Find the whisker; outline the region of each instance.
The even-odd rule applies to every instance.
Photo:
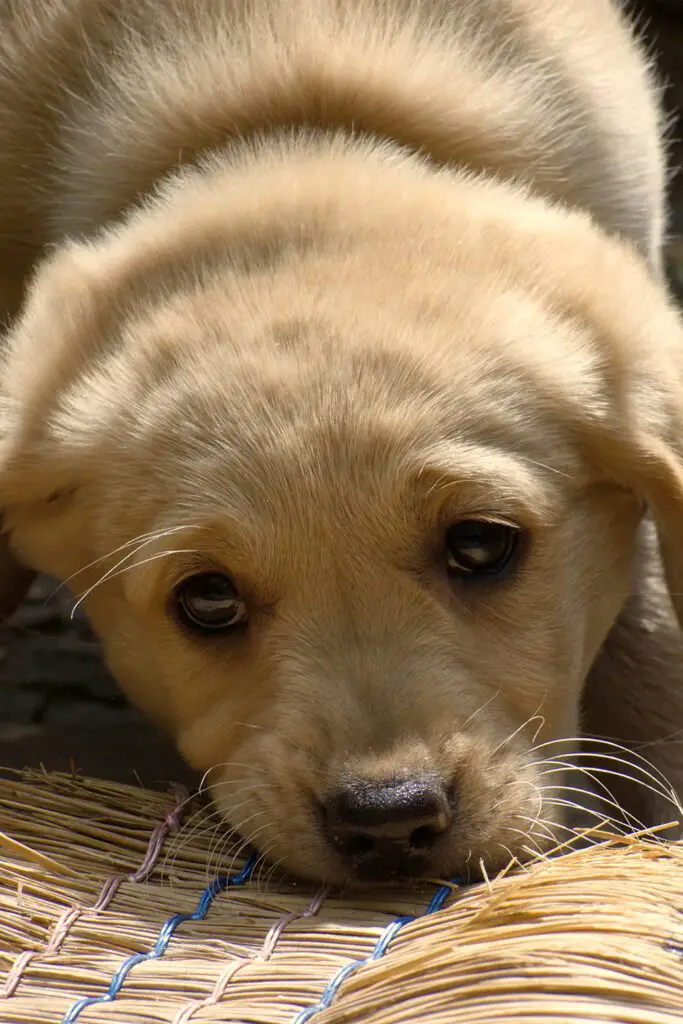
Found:
[[[264,885],[266,889],[269,889],[272,883],[272,879],[276,872],[280,869],[282,864],[285,858],[281,857],[275,861],[271,863],[271,869],[266,877]],[[324,889],[326,894],[328,890]]]
[[[167,871],[173,871],[176,861],[183,849],[200,840],[203,835],[212,834],[217,843],[219,839],[219,834],[231,833],[232,827],[219,807],[214,805],[210,810],[205,807],[199,808],[183,826],[181,830],[174,836],[164,860],[162,871],[162,878],[166,875]],[[264,783],[256,787],[252,787],[250,796],[231,809],[232,813],[236,813],[245,804],[259,791],[264,787]],[[209,845],[210,850],[214,848],[215,843],[211,841]],[[167,863],[171,861],[169,870]]]
[[[250,841],[252,837],[262,830],[263,826],[249,832],[246,831],[246,826],[251,822],[267,814],[266,808],[260,808],[232,823],[223,822],[224,828],[223,834],[229,842],[233,842],[236,837]]]
[[[547,820],[536,816],[533,820],[526,816],[519,816],[517,817],[522,817],[522,819],[531,822],[530,826],[528,830],[524,830],[511,826],[505,826],[505,831],[514,832],[526,838],[534,832],[536,825],[541,824],[547,826],[548,824]],[[546,838],[552,841],[556,841],[556,837],[551,833],[546,832]]]
[[[588,797],[592,801],[597,801],[615,809],[619,814],[632,818],[631,824],[636,827],[645,828],[644,824],[628,812],[617,802],[609,796],[578,787],[562,785],[557,785],[541,786],[540,788],[547,793],[555,794],[558,799],[561,793],[572,794]],[[590,809],[584,805],[578,805],[583,812],[590,812]],[[552,799],[557,798],[553,795]]]
[[[540,719],[543,724],[545,719],[536,712],[530,716],[501,743],[490,752],[489,757],[491,758],[512,740],[531,723]]]
[[[569,832],[568,838],[557,843],[556,846],[544,852],[544,859],[548,859],[567,850],[571,853],[576,853],[575,843],[582,843],[581,849],[587,844],[594,848],[608,845],[611,840],[593,838],[591,834],[600,831],[606,826],[611,827],[610,819],[602,819],[599,824],[588,829],[577,830],[558,822],[558,826]]]
[[[490,705],[500,694],[500,689],[498,689],[471,715],[466,719],[461,728],[464,730],[471,721]]]
[[[683,743],[683,729],[679,729],[663,737],[640,743],[634,745],[633,750],[637,751],[651,747],[656,747],[676,743]]]
[[[99,578],[93,585],[88,588],[79,596],[74,605],[71,612],[71,618],[72,620],[78,608],[100,585],[136,568],[138,568],[157,560],[179,554],[196,554],[196,549],[170,549],[152,555],[145,559],[132,565],[125,565],[121,568],[117,567],[122,563],[119,563]]]
[[[503,850],[508,855],[509,859],[508,865],[502,869],[504,871],[509,870],[512,864],[513,865],[523,870],[527,870],[524,865],[521,864],[519,860],[506,845],[500,842],[496,842],[496,846]]]
[[[249,794],[236,804],[226,808],[221,808],[215,803],[210,811],[204,806],[199,808],[184,824],[173,840],[164,860],[162,875],[166,876],[169,871],[173,871],[176,861],[183,849],[200,840],[203,835],[213,836],[209,844],[209,859],[212,864],[216,851],[222,844],[222,836],[227,835],[229,840],[239,828],[244,826],[249,819],[244,819],[233,825],[226,815],[233,817],[258,794],[267,791],[277,790],[277,785],[262,781],[248,783]],[[195,797],[203,791],[209,773],[220,768],[233,767],[243,767],[258,771],[263,771],[259,765],[253,766],[236,762],[224,762],[213,766],[204,773]],[[245,779],[225,779],[211,785],[212,792],[231,787],[236,791],[247,785]]]
[[[610,756],[598,750],[586,749],[588,745],[599,747],[606,747],[626,755],[633,760],[634,767],[638,762],[652,772],[656,774],[663,783],[670,789],[671,784],[664,774],[651,762],[636,750],[616,741],[604,739],[600,737],[567,737],[547,741],[532,748],[532,753],[556,744],[570,743],[575,745],[579,745],[583,748],[572,753],[573,757]]]
[[[531,857],[532,863],[537,862],[544,859],[544,856],[541,852],[532,850],[528,845],[522,845],[521,849]]]
[[[150,532],[145,534],[141,534],[131,540],[127,541],[103,555],[93,560],[71,574],[58,584],[46,599],[46,603],[54,597],[75,578],[89,569],[94,567],[128,548],[139,545],[136,550],[127,554],[125,558],[132,558],[148,544],[152,543],[181,531],[198,529],[198,526],[188,524]]]
[[[223,852],[228,845],[233,842],[236,836],[244,836],[244,829],[247,824],[261,817],[267,813],[264,809],[258,809],[235,824],[223,829],[215,842],[210,848],[207,857],[207,868],[208,870],[215,861],[217,865],[222,860]],[[250,836],[257,835],[260,829],[257,829],[256,832],[251,831]],[[227,821],[222,824],[227,825]],[[218,867],[214,870],[217,871]]]
[[[599,767],[591,767],[590,769],[583,765],[575,765],[569,762],[553,759],[547,759],[538,763],[538,767],[545,769],[538,772],[538,778],[559,774],[563,776],[581,775],[588,779],[603,793],[612,800],[616,800],[615,795],[600,776],[605,775],[636,783],[643,786],[642,780],[636,779],[624,772],[619,772],[609,769],[603,769]],[[626,810],[622,808],[626,814]]]
[[[232,874],[236,862],[247,848],[256,848],[255,840],[259,833],[268,828],[272,828],[274,824],[272,821],[268,821],[254,831],[238,845],[231,858],[229,867],[226,873]]]
[[[263,880],[263,872],[269,864],[268,857],[270,852],[274,847],[277,841],[271,840],[266,846],[262,848],[256,862],[254,871],[256,874],[256,886],[257,890],[264,891]]]
[[[600,820],[603,825],[608,824],[612,829],[620,834],[625,835],[632,831],[610,816],[576,802],[558,797],[547,798],[547,806],[552,807],[560,807],[566,809],[577,811],[590,817]],[[571,829],[568,825],[567,827],[570,831],[577,831]]]
[[[218,809],[213,809],[208,812],[205,808],[201,808],[186,824],[182,830],[175,836],[167,854],[167,858],[173,857],[170,869],[175,869],[175,862],[183,849],[188,849],[192,844],[197,842],[205,834],[220,827],[222,819]]]
[[[534,822],[535,827],[541,826],[547,829],[545,837],[556,844],[559,838],[554,834],[553,830],[559,830],[570,833],[572,837],[576,838],[577,834],[576,829],[561,821],[553,821],[552,819],[540,818]],[[529,821],[532,820],[521,815],[522,818]]]
[[[206,778],[210,772],[221,769],[226,770],[236,768],[244,769],[251,774],[252,772],[267,776],[269,774],[265,768],[257,763],[252,763],[231,761],[214,765],[211,769],[204,773],[204,778]],[[234,783],[245,784],[246,778],[240,778],[238,779],[232,779],[222,780],[213,783],[208,787],[206,791],[213,789],[226,783]]]
[[[663,774],[658,772],[653,766],[644,767],[648,762],[643,759],[644,764],[634,762],[629,758],[621,758],[613,755],[600,752],[577,752],[573,757],[591,760],[590,771],[606,774],[632,782],[651,792],[672,802],[677,809],[681,806],[676,792]],[[641,772],[644,777],[650,781],[646,782],[642,779],[623,773],[617,772],[612,769],[602,768],[600,764],[591,763],[597,757],[602,761],[624,766],[633,771]],[[582,765],[572,765],[572,770],[585,770]],[[648,771],[649,767],[653,768],[658,774]],[[550,759],[545,759],[546,764]],[[536,762],[540,764],[545,762]]]

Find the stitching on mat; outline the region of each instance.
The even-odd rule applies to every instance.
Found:
[[[84,1009],[99,1004],[113,1002],[119,993],[129,972],[138,964],[147,961],[162,958],[177,927],[187,921],[200,921],[204,919],[216,896],[227,889],[243,885],[249,880],[256,864],[257,857],[254,853],[241,870],[232,876],[218,876],[204,891],[194,912],[188,913],[178,913],[169,918],[162,926],[154,947],[146,953],[134,954],[125,959],[113,976],[107,992],[101,996],[81,998],[73,1004],[62,1019],[61,1024],[74,1024]]]
[[[241,958],[227,966],[218,977],[211,994],[201,1000],[186,1004],[173,1019],[173,1024],[187,1024],[198,1010],[218,1004],[224,995],[228,985],[243,966],[248,963],[267,962],[275,951],[278,942],[286,928],[294,921],[311,918],[318,913],[330,890],[323,888],[314,897],[308,907],[301,911],[290,912],[275,922],[268,932],[260,951],[250,956]]]
[[[58,954],[73,927],[79,919],[105,911],[110,905],[122,883],[128,881],[136,883],[143,881],[148,877],[155,865],[168,835],[179,828],[183,811],[188,801],[188,791],[183,787],[175,786],[176,802],[173,808],[155,828],[151,834],[143,860],[139,867],[134,873],[109,876],[105,881],[97,899],[91,906],[75,905],[65,910],[56,922],[46,946],[40,950],[26,950],[17,958],[9,972],[4,987],[0,993],[0,999],[7,999],[14,995],[28,967],[34,960]]]
[[[397,933],[407,924],[421,917],[430,915],[441,910],[446,900],[454,888],[463,884],[455,878],[450,883],[439,887],[422,915],[405,915],[397,918],[384,929],[369,956],[351,962],[343,967],[331,978],[317,1003],[299,1012],[291,1024],[303,1024],[330,1006],[346,979],[359,969],[384,956]]]
[[[75,1024],[82,1011],[90,1006],[114,1001],[119,994],[129,973],[137,964],[162,957],[165,953],[176,928],[183,922],[203,920],[217,895],[227,889],[244,885],[249,881],[257,861],[257,855],[253,854],[238,873],[232,876],[218,876],[204,891],[194,912],[174,914],[162,926],[155,944],[149,952],[134,954],[124,960],[113,976],[107,992],[101,996],[81,998],[73,1004],[62,1019],[61,1024]],[[292,1024],[303,1024],[323,1010],[329,1007],[348,977],[359,969],[384,956],[397,933],[407,924],[422,916],[430,915],[440,910],[455,888],[463,883],[455,879],[439,887],[422,915],[405,915],[397,918],[384,928],[369,956],[352,961],[339,970],[329,981],[317,1003],[297,1013]],[[271,957],[286,927],[295,920],[314,916],[320,909],[328,893],[327,889],[321,889],[305,910],[285,915],[271,927],[259,952],[251,956],[241,958],[227,966],[219,976],[210,995],[198,1002],[184,1005],[174,1019],[173,1024],[186,1024],[197,1010],[219,1003],[234,975],[246,964],[257,960],[266,961]]]
[[[30,963],[37,959],[58,954],[72,928],[80,918],[106,911],[124,881],[143,882],[155,867],[168,834],[178,829],[188,798],[187,791],[178,786],[176,805],[152,831],[142,863],[134,873],[112,875],[106,879],[95,903],[90,906],[76,905],[64,911],[55,924],[45,949],[24,951],[12,965],[0,998],[9,998],[14,995]],[[203,920],[217,895],[228,889],[246,884],[252,875],[257,859],[254,853],[240,871],[231,876],[217,876],[202,894],[195,910],[190,913],[178,913],[168,918],[161,928],[156,943],[149,952],[134,954],[125,959],[113,975],[107,992],[99,996],[81,998],[74,1002],[62,1019],[62,1024],[73,1024],[88,1006],[115,1001],[131,969],[140,963],[163,956],[177,927],[183,922]],[[397,934],[406,924],[440,910],[455,887],[463,884],[455,878],[451,883],[439,887],[422,915],[405,915],[396,918],[385,927],[369,955],[350,962],[335,973],[326,986],[318,1002],[298,1012],[291,1024],[304,1024],[331,1005],[346,979],[361,968],[383,957]],[[258,961],[266,962],[271,958],[284,931],[294,921],[311,918],[319,912],[329,892],[327,888],[320,889],[305,909],[288,913],[271,926],[259,951],[229,964],[219,975],[210,994],[202,999],[186,1004],[174,1017],[173,1024],[187,1024],[198,1010],[218,1004],[222,999],[230,982],[245,964]]]

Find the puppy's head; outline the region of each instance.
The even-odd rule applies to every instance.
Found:
[[[481,858],[492,865],[551,842],[564,812],[556,791],[545,784],[544,743],[576,736],[583,680],[627,593],[636,528],[646,506],[656,519],[673,594],[683,593],[680,325],[634,255],[584,221],[497,186],[440,175],[398,161],[338,152],[314,158],[302,154],[255,173],[214,167],[173,187],[114,233],[56,256],[38,275],[23,317],[8,340],[0,495],[13,548],[27,565],[67,579],[88,610],[119,682],[137,704],[172,732],[189,762],[207,772],[226,824],[293,871],[329,880],[452,873]]]

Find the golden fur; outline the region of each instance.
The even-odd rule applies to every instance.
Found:
[[[683,331],[659,280],[664,172],[656,99],[644,57],[613,3],[602,0],[4,0],[0,6],[0,284],[8,325],[2,381],[0,495],[7,538],[0,600],[7,610],[19,592],[11,569],[19,564],[65,579],[83,600],[121,686],[139,706],[172,733],[190,763],[210,772],[214,796],[228,823],[295,872],[342,882],[350,869],[322,836],[317,808],[346,779],[380,780],[426,774],[459,793],[454,825],[424,868],[431,875],[524,853],[558,834],[572,793],[552,788],[580,729],[638,747],[683,790],[682,746],[666,739],[683,728],[683,647],[643,513],[653,516],[677,613],[683,614]],[[444,536],[450,524],[469,517],[513,523],[528,539],[513,578],[484,586],[450,582],[444,569]],[[172,615],[172,589],[184,576],[211,567],[228,571],[248,605],[249,627],[240,636],[189,637]],[[669,813],[660,797],[616,788],[630,810],[650,824]]]

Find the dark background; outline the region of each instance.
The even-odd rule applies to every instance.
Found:
[[[0,627],[0,766],[20,768],[26,766],[73,771],[151,785],[171,779],[179,781],[192,778],[169,743],[121,698],[101,663],[96,644],[83,620],[70,621],[70,597],[49,581],[39,580],[28,600],[9,623]],[[665,104],[672,118],[670,164],[671,237],[666,251],[672,288],[683,300],[683,174],[677,173],[683,166],[683,9],[683,0],[633,0],[631,5],[655,53],[665,87]]]

